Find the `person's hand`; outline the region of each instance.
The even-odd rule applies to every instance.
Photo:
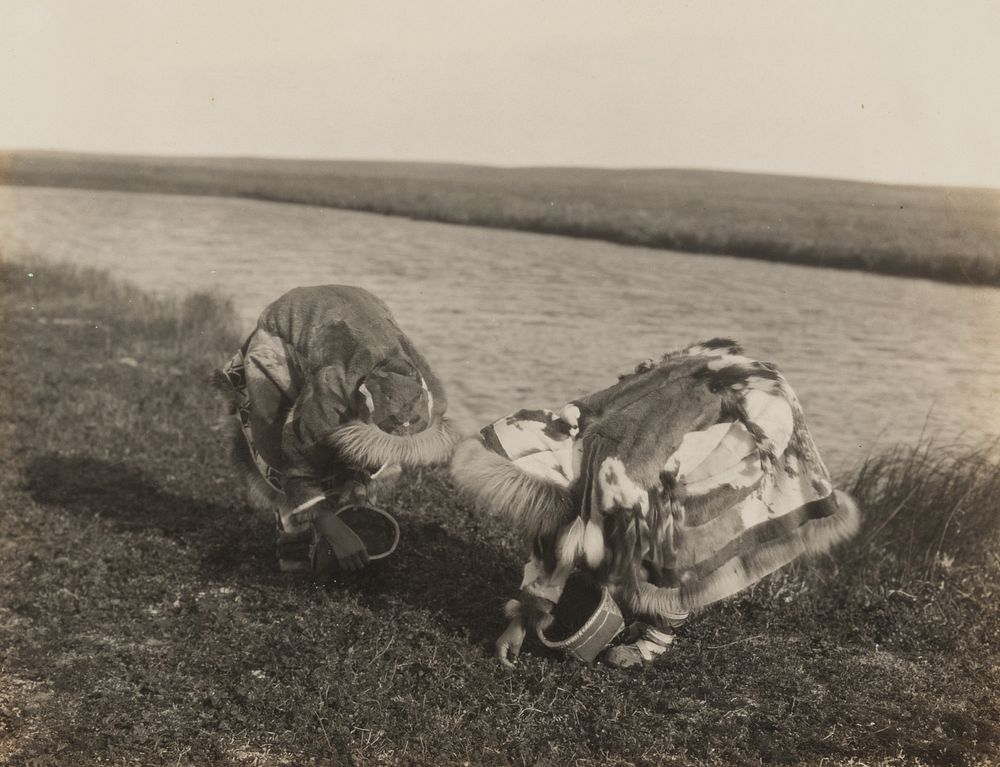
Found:
[[[497,657],[505,668],[512,668],[518,657],[527,631],[520,620],[516,618],[511,620],[503,633],[497,640],[495,645]]]
[[[364,544],[354,532],[331,511],[322,511],[318,516],[315,523],[320,539],[317,544],[322,546],[324,542],[328,545],[339,567],[342,572],[355,572],[364,568],[369,560],[368,553]],[[318,564],[316,569],[323,570],[322,565]],[[316,556],[317,561],[321,562],[323,558]]]
[[[361,570],[367,565],[369,560],[368,553],[364,544],[358,536],[349,528],[341,522],[339,527],[343,528],[336,533],[326,536],[341,571],[346,572],[355,572]]]

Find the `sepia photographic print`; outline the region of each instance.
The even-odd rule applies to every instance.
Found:
[[[0,764],[15,766],[649,766],[982,767],[1000,764],[1000,9],[991,2],[791,2],[380,0],[0,0]]]

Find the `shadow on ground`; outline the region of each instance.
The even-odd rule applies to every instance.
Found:
[[[33,499],[41,505],[58,508],[72,517],[104,520],[114,533],[145,534],[170,538],[193,550],[206,580],[273,585],[277,582],[295,590],[310,590],[317,585],[308,575],[286,575],[278,572],[274,551],[273,524],[265,515],[167,491],[140,469],[124,461],[114,462],[83,455],[52,454],[39,456],[25,467],[25,488]],[[329,588],[349,590],[363,604],[373,609],[394,605],[430,611],[447,630],[467,636],[473,643],[493,642],[496,621],[484,621],[484,615],[499,616],[502,602],[518,582],[519,565],[509,552],[453,534],[436,521],[426,521],[402,511],[397,514],[401,529],[401,543],[393,557],[372,564],[366,572],[353,577],[330,579]]]
[[[177,495],[164,490],[140,470],[125,462],[111,462],[84,455],[69,456],[58,454],[46,454],[35,459],[25,469],[26,488],[33,499],[42,505],[58,507],[75,516],[99,517],[109,521],[114,531],[149,531],[180,539],[190,539],[204,528],[208,519],[221,516],[224,512],[220,507],[191,498]]]
[[[479,541],[471,541],[454,535],[438,523],[407,519],[404,513],[400,515],[401,538],[399,547],[393,556],[377,564],[358,579],[358,598],[373,610],[397,603],[430,610],[449,631],[467,635],[471,642],[491,646],[501,620],[502,603],[513,595],[519,581],[519,564],[509,553]]]

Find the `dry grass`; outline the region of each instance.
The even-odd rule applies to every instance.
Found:
[[[349,582],[322,584],[276,572],[271,521],[247,513],[227,465],[205,372],[232,350],[225,304],[208,297],[168,307],[93,272],[65,271],[3,264],[4,375],[0,383],[0,663],[0,763],[16,765],[282,765],[327,764],[473,765],[995,764],[1000,757],[996,690],[1000,688],[997,535],[998,469],[969,450],[945,454],[928,445],[870,461],[849,482],[867,509],[859,541],[819,562],[794,567],[696,618],[665,665],[635,674],[579,665],[531,645],[512,674],[491,659],[491,642],[504,625],[499,608],[520,577],[517,547],[502,526],[473,516],[440,470],[409,473],[388,503],[399,512],[404,544],[394,557]]]

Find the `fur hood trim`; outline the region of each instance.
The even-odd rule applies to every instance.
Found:
[[[330,434],[325,441],[347,460],[361,466],[372,467],[395,463],[411,467],[447,462],[461,436],[446,419],[441,419],[419,433],[403,436],[389,434],[376,426],[358,421],[352,421]]]
[[[451,465],[452,478],[459,488],[473,497],[479,506],[489,512],[508,516],[514,527],[530,540],[543,536],[552,536],[570,519],[572,511],[571,497],[567,488],[520,470],[513,462],[488,449],[478,436],[463,441],[456,449]]]

